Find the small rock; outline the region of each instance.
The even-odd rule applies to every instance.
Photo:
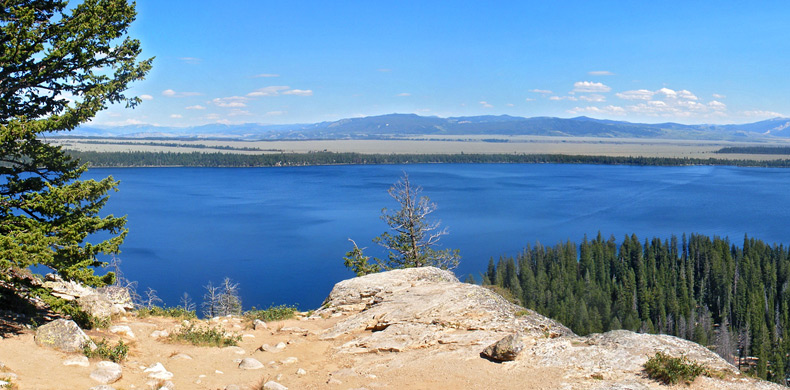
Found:
[[[169,380],[173,378],[173,373],[169,372],[165,368],[161,363],[157,362],[142,371],[148,373],[148,377],[154,379],[165,380]]]
[[[96,381],[104,384],[108,384],[113,383],[119,380],[122,376],[122,371],[121,366],[115,363],[108,361],[102,361],[97,364],[97,369],[90,374],[90,378]]]
[[[268,390],[287,390],[289,389],[285,386],[276,382],[272,381],[269,381],[264,384],[263,389]]]
[[[34,337],[35,341],[38,345],[52,348],[68,353],[81,352],[84,344],[88,343],[95,349],[95,345],[90,339],[79,327],[74,321],[62,319],[58,319],[47,324],[41,326],[37,329]]]
[[[228,346],[230,347],[225,347],[224,350],[230,351],[236,354],[242,355],[247,353],[246,352],[243,348],[236,346]]]
[[[89,361],[87,357],[85,356],[76,356],[68,359],[63,362],[63,365],[70,366],[75,366],[73,365],[84,367],[88,367],[89,365]]]
[[[230,385],[225,386],[225,390],[243,390],[238,385],[232,384]]]
[[[283,342],[279,342],[275,347],[276,349],[281,350],[285,348],[286,346],[287,345]]]
[[[242,338],[255,338],[255,335],[249,334],[244,334],[243,333]]]
[[[482,355],[494,360],[501,361],[510,361],[515,360],[519,353],[524,349],[525,345],[518,334],[513,334],[506,336],[495,343],[489,346],[482,351]]]
[[[302,376],[307,374],[307,373],[304,369],[300,368],[296,371],[296,375]]]
[[[174,360],[192,360],[193,358],[189,355],[183,353],[179,353],[177,354],[170,357],[170,358]]]
[[[107,385],[98,385],[100,386],[95,386],[90,388],[89,390],[115,390],[115,388],[111,386]]]
[[[295,357],[289,357],[281,361],[281,364],[292,364],[298,362],[298,359]]]
[[[238,367],[242,369],[249,370],[251,370],[260,369],[264,367],[262,363],[256,359],[252,358],[243,358],[240,363]]]
[[[175,390],[175,384],[171,381],[167,381],[159,387],[158,388],[157,390]]]
[[[268,328],[267,324],[263,321],[259,319],[255,319],[253,322],[253,329],[256,330],[264,329],[268,329]]]
[[[225,373],[219,370],[215,370],[215,374],[223,374]]]
[[[158,338],[167,337],[169,336],[169,332],[166,330],[155,330],[157,331],[153,331],[150,335],[151,338]]]
[[[117,325],[109,327],[109,332],[115,334],[123,334],[130,338],[135,338],[135,336],[133,332],[129,326],[123,325]]]
[[[0,380],[0,387],[4,387],[10,385],[10,382],[4,381],[5,380]]]

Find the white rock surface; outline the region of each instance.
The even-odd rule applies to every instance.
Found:
[[[122,369],[120,365],[116,363],[108,361],[102,361],[96,364],[97,368],[90,374],[90,378],[96,381],[104,384],[108,384],[116,382],[122,377]]]
[[[276,382],[272,381],[269,381],[264,384],[263,389],[268,390],[287,390],[289,389],[285,386]]]
[[[85,356],[76,356],[66,359],[63,363],[63,365],[68,366],[75,366],[88,367],[89,365],[89,361],[87,357]]]
[[[166,370],[162,363],[158,362],[153,364],[144,370],[145,373],[148,373],[147,377],[154,379],[165,380],[169,380],[173,378],[173,373]]]
[[[252,358],[245,358],[240,361],[238,368],[248,370],[255,370],[264,368],[264,366],[261,362],[256,359]]]

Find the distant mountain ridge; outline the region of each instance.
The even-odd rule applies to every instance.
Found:
[[[132,138],[214,138],[252,140],[349,139],[390,139],[407,138],[419,135],[502,135],[506,136],[527,135],[581,137],[696,139],[732,140],[758,138],[790,138],[790,118],[775,118],[757,122],[744,124],[711,125],[707,124],[689,125],[670,123],[649,124],[597,119],[582,116],[573,118],[541,117],[528,118],[505,115],[493,115],[444,118],[411,114],[390,114],[307,124],[270,125],[253,123],[232,125],[212,124],[185,128],[138,125],[116,127],[82,126],[69,133],[68,136]]]

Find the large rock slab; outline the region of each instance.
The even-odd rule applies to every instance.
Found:
[[[95,344],[91,340],[74,321],[62,319],[58,319],[47,324],[40,326],[36,331],[34,339],[38,345],[56,349],[65,352],[79,352],[83,350],[83,345],[88,344],[95,348]]]
[[[398,352],[426,347],[439,344],[488,345],[511,333],[519,333],[536,337],[571,335],[571,331],[559,323],[511,303],[488,289],[475,285],[459,282],[451,272],[431,267],[398,270],[368,275],[337,283],[317,315],[351,314],[322,335],[321,339],[332,339],[349,334],[360,334],[340,349],[346,352]]]
[[[97,369],[90,374],[90,378],[100,383],[107,384],[113,383],[118,381],[122,376],[122,369],[120,365],[116,363],[108,361],[102,361],[97,364]]]

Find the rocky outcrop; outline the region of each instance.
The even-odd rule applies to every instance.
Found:
[[[571,335],[571,331],[561,324],[511,303],[488,289],[472,284],[460,283],[452,273],[431,267],[396,270],[363,276],[337,283],[317,315],[352,314],[322,335],[322,339],[334,339],[344,335],[364,331],[369,331],[343,346],[343,350],[350,353],[371,352],[398,352],[440,344],[475,345],[488,345],[511,333],[518,333],[535,337]]]
[[[544,369],[562,372],[563,384],[557,388],[624,389],[646,389],[659,388],[658,384],[645,377],[643,365],[649,357],[660,351],[673,356],[685,356],[717,373],[716,377],[701,377],[695,383],[695,389],[779,389],[783,387],[771,383],[744,378],[737,369],[709,350],[697,344],[671,336],[639,334],[628,331],[616,331],[579,337],[557,322],[510,303],[500,296],[483,287],[459,282],[451,273],[434,268],[412,268],[363,276],[338,283],[316,315],[327,317],[344,317],[320,336],[325,340],[348,340],[336,348],[337,353],[355,356],[358,369],[414,364],[414,359],[427,359],[431,356],[455,356],[462,360],[486,358],[510,365],[508,370]],[[426,353],[415,354],[420,349]]]
[[[134,306],[128,289],[118,286],[106,286],[97,289],[77,283],[73,281],[65,281],[59,275],[53,274],[47,274],[41,286],[51,289],[54,296],[71,301],[76,301],[80,308],[87,312],[95,317],[103,319],[108,318],[113,314],[122,313],[135,307]]]
[[[95,346],[88,336],[79,327],[74,321],[59,319],[41,326],[36,330],[35,341],[38,345],[56,349],[65,352],[79,352],[83,350],[83,345],[87,344]]]

